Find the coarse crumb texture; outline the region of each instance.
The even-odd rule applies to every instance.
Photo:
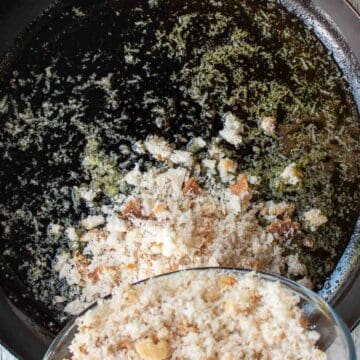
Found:
[[[208,172],[206,167],[202,170],[194,155],[190,152],[174,150],[163,138],[149,137],[142,145],[152,156],[161,160],[163,167],[141,172],[138,164],[123,177],[130,189],[127,195],[118,194],[111,206],[103,206],[98,215],[90,215],[82,220],[76,229],[72,227],[63,230],[73,243],[71,252],[62,252],[57,257],[55,268],[61,278],[65,278],[70,286],[78,285],[81,289],[79,296],[65,307],[66,312],[77,313],[97,298],[111,293],[113,288],[122,282],[131,283],[150,276],[188,267],[201,266],[225,266],[257,269],[303,277],[307,275],[306,267],[296,255],[289,255],[285,250],[300,228],[300,224],[291,219],[296,207],[293,203],[252,201],[258,179],[241,173],[236,175],[236,163],[226,157],[219,147],[214,154],[210,149],[209,158],[214,157],[215,164],[225,162],[225,169],[219,168],[219,178]],[[79,194],[87,199],[89,208],[94,207],[88,196],[89,190],[82,189]],[[181,166],[187,164],[188,168]]]
[[[254,274],[238,275],[229,272],[208,270],[210,271],[189,271],[151,280],[143,284],[132,286],[123,285],[116,289],[110,300],[100,301],[98,305],[77,320],[77,331],[70,345],[71,359],[132,359],[155,360],[178,359],[210,359],[233,360],[237,359],[282,360],[286,359],[309,360],[325,360],[327,355],[315,346],[319,333],[307,329],[307,322],[298,306],[300,297],[291,292],[278,282],[272,282],[261,279]]]

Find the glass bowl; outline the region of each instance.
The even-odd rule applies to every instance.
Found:
[[[357,360],[354,344],[349,331],[346,325],[333,309],[318,295],[312,291],[297,283],[281,276],[248,270],[234,268],[202,267],[176,271],[159,275],[134,283],[133,286],[146,282],[151,279],[155,279],[166,276],[176,276],[186,271],[223,272],[227,274],[233,274],[237,276],[241,276],[241,274],[254,273],[258,275],[261,279],[272,282],[280,282],[286,289],[300,296],[300,301],[299,305],[303,312],[304,317],[307,319],[309,328],[318,332],[320,337],[317,343],[318,348],[325,352],[328,360]],[[70,354],[68,348],[77,330],[76,317],[73,317],[52,343],[42,360],[61,360],[70,358]],[[95,303],[81,313],[79,317],[87,311],[93,308],[97,304]]]

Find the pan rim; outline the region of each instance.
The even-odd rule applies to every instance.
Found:
[[[326,27],[320,35],[315,31],[317,37],[324,43],[327,48],[330,40],[337,44],[340,53],[337,54],[338,58],[334,55],[336,62],[343,72],[347,81],[350,85],[358,108],[360,111],[360,59],[356,57],[351,49],[353,46],[349,45],[346,33],[344,34],[338,24],[333,21],[331,15],[323,9],[324,2],[327,2],[329,8],[331,4],[337,3],[343,8],[348,20],[353,19],[359,19],[359,15],[355,13],[346,0],[277,0],[291,12],[295,13],[307,26],[313,28],[316,21],[320,21],[318,16]],[[320,292],[323,297],[337,308],[342,299],[349,296],[356,280],[360,278],[360,218],[355,227],[355,230],[349,241],[345,251],[342,255],[331,276]],[[55,1],[49,1],[50,6],[25,28],[25,29],[17,38],[14,45],[6,54],[8,54],[13,50],[20,46],[20,41],[29,28],[33,28],[39,19],[48,14],[61,2],[57,0]],[[334,273],[339,266],[342,267],[348,262],[350,258],[356,263],[350,268],[344,267],[348,270],[338,273]],[[358,309],[358,314],[356,314],[356,321],[351,323],[349,327],[353,328],[360,319],[360,309]],[[325,288],[328,282],[335,290],[329,294]],[[12,350],[15,348],[9,343],[4,343],[6,347],[16,354],[17,352]],[[352,78],[349,74],[349,68],[357,75]],[[353,252],[358,249],[357,255],[354,259]],[[360,50],[360,40],[358,40],[358,47]],[[14,318],[19,316],[13,313]]]

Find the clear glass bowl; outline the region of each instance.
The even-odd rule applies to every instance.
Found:
[[[304,317],[308,320],[309,328],[317,331],[320,335],[317,345],[320,349],[326,352],[327,359],[332,360],[357,360],[354,344],[349,331],[346,325],[333,309],[320,297],[315,293],[293,281],[283,277],[259,272],[255,272],[259,277],[267,281],[275,282],[279,282],[289,290],[299,295],[301,300],[299,305],[303,311]],[[43,359],[46,360],[61,360],[70,358],[70,354],[68,348],[77,330],[75,316],[62,331],[58,335],[49,348]],[[252,270],[248,270],[229,268],[203,267],[183,270],[159,275],[151,278],[154,279],[165,276],[175,276],[184,271],[218,271],[230,273],[235,272],[237,277],[250,272]],[[150,279],[145,279],[133,284],[135,285],[146,282]],[[78,316],[80,316],[97,304],[95,303]]]

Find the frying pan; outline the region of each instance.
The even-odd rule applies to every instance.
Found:
[[[357,105],[360,110],[360,23],[358,15],[345,0],[280,0],[280,2],[304,21],[308,26],[313,28],[316,34],[333,55],[351,87]],[[49,330],[51,315],[42,305],[34,301],[23,286],[17,275],[12,273],[11,269],[5,269],[3,265],[0,269],[1,274],[0,305],[0,340],[2,344],[19,357],[27,359],[40,359],[58,330],[55,326]],[[3,65],[9,63],[16,57],[17,51],[30,36],[47,24],[48,20],[58,12],[66,1],[38,0],[1,0],[0,5],[0,56],[5,56]],[[360,319],[360,219],[353,230],[347,247],[330,277],[319,294],[333,305],[352,329]],[[0,78],[3,69],[0,65]]]

